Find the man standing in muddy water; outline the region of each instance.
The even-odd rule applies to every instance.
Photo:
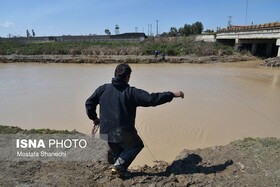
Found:
[[[184,98],[184,93],[181,91],[173,92],[151,93],[151,94],[146,91],[132,87],[128,84],[132,70],[128,64],[119,64],[115,70],[115,76],[112,80],[112,84],[106,84],[99,86],[91,96],[87,100],[85,104],[88,117],[92,120],[95,126],[100,125],[100,134],[108,137],[107,141],[114,158],[112,174],[117,174],[118,176],[127,178],[132,175],[126,170],[142,149],[144,145],[136,130],[135,125],[136,109],[138,106],[147,107],[160,105],[171,101],[175,98]],[[97,117],[96,108],[99,103],[100,107],[100,119]]]

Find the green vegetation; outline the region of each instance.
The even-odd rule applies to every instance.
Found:
[[[198,21],[192,24],[193,25],[187,24],[185,24],[182,28],[181,26],[178,30],[176,27],[171,27],[169,32],[165,33],[165,32],[161,35],[164,36],[172,36],[170,37],[179,36],[187,36],[201,34],[203,30],[203,24],[200,22]],[[207,31],[209,32],[209,28]]]
[[[29,130],[18,128],[20,127],[8,126],[0,125],[0,134],[79,134],[79,132],[75,130],[71,131],[65,130],[59,130],[41,129],[33,129]]]
[[[153,55],[154,50],[157,50],[170,56],[196,55],[197,56],[222,55],[231,55],[237,52],[232,48],[234,47],[227,46],[217,43],[195,41],[195,36],[201,34],[203,30],[203,24],[198,21],[192,24],[185,24],[181,28],[171,27],[169,32],[161,34],[159,37],[149,37],[144,42],[114,41],[77,42],[21,42],[16,40],[7,42],[0,41],[0,55],[9,55],[13,54],[24,55]],[[119,26],[116,24],[115,33],[119,33]],[[105,34],[110,35],[109,29],[105,29]],[[208,29],[206,33],[214,33],[214,31]]]
[[[208,42],[201,42],[195,41],[195,36],[190,36],[186,37],[161,37],[148,40],[144,43],[143,44],[143,53],[146,54],[152,54],[155,49],[156,49],[170,56],[196,55],[197,56],[219,55],[231,55],[235,53],[236,53],[233,48],[234,47],[227,46],[221,45],[223,44]]]
[[[159,51],[171,56],[190,55],[204,56],[211,55],[230,55],[235,53],[233,47],[227,46],[222,45],[218,43],[199,42],[195,41],[195,36],[182,37],[163,37],[149,38],[142,42],[114,41],[92,42],[39,42],[35,43],[11,42],[0,42],[0,55],[9,55],[13,54],[26,55],[152,55],[154,50],[159,50]]]
[[[103,53],[107,53],[113,50],[117,51],[123,48],[127,48],[134,47],[140,44],[129,42],[117,42],[111,41],[109,42],[36,42],[32,43],[22,42],[0,42],[0,55],[20,54],[23,55],[40,55],[44,54],[55,55],[66,55],[64,54],[79,55],[83,54],[86,55],[99,55],[103,50]]]

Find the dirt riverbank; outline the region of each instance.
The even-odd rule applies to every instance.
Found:
[[[92,63],[97,64],[120,63],[155,63],[159,62],[176,63],[196,63],[200,64],[202,63],[225,62],[237,62],[243,61],[256,60],[257,58],[253,56],[243,55],[235,55],[213,56],[204,56],[200,57],[196,56],[168,56],[163,59],[162,57],[147,56],[127,55],[2,55],[0,58],[0,63],[14,63],[21,62],[28,63],[26,62],[49,63]]]
[[[272,57],[274,58],[269,58],[264,60],[260,65],[260,66],[275,67],[280,67],[280,57]]]
[[[147,186],[151,187],[162,186],[280,186],[280,140],[275,138],[258,138],[254,139],[250,138],[245,138],[247,139],[235,141],[225,146],[217,146],[205,149],[189,150],[185,150],[180,153],[172,163],[168,163],[161,161],[156,162],[156,166],[143,166],[130,170],[134,173],[132,178],[124,180],[111,175],[110,170],[110,165],[103,161],[69,161],[61,162],[51,161],[47,162],[35,161],[0,161],[0,186],[63,186]]]

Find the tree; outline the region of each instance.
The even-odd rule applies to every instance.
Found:
[[[121,28],[117,25],[115,25],[115,34],[119,34],[119,30]]]
[[[110,35],[111,35],[111,33],[109,29],[107,29],[109,28],[105,29],[105,34]]]
[[[197,21],[196,23],[195,21],[194,25],[193,23],[191,27],[192,31],[191,33],[194,34],[201,34],[203,30],[203,24],[202,23]]]
[[[30,34],[29,30],[26,30],[26,33],[27,37],[30,37]]]
[[[32,36],[35,37],[35,32],[33,28],[32,31]]]
[[[193,25],[186,24],[182,27],[180,27],[177,31],[177,28],[175,27],[171,27],[169,32],[168,35],[169,36],[186,36],[198,34],[201,34],[203,30],[203,24],[201,22],[197,22],[195,23],[191,24]]]
[[[191,29],[192,31],[191,26],[192,25],[186,24],[185,23],[184,27],[179,28],[179,32],[181,36],[188,36],[192,34]]]
[[[210,34],[211,32],[211,34],[215,32],[213,31],[215,30],[207,29],[203,32],[208,33]]]
[[[177,36],[178,34],[177,28],[175,27],[171,27],[170,29],[169,36]]]

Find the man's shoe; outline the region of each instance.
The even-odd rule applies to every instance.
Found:
[[[114,167],[111,169],[111,173],[114,175],[116,175],[118,172],[116,168]]]
[[[113,166],[112,170],[111,171],[112,174],[115,175],[116,175],[120,178],[124,178],[128,179],[126,178],[131,178],[132,174],[128,171],[125,169],[123,169],[117,166]]]

